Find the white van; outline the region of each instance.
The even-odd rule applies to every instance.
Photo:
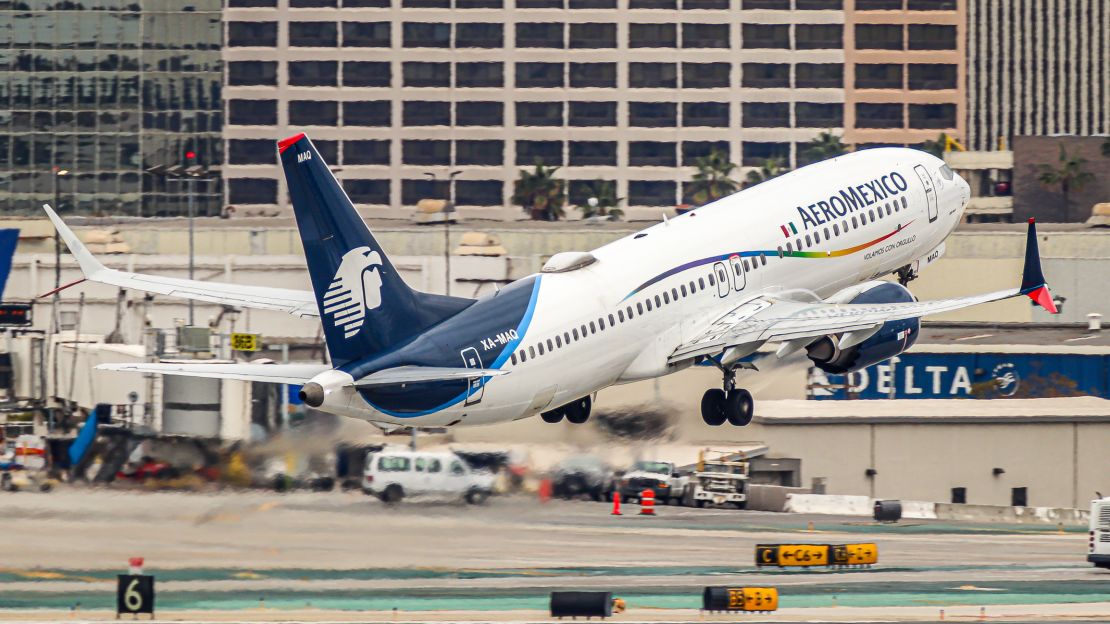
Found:
[[[376,496],[386,503],[396,503],[408,496],[428,496],[440,498],[464,498],[469,504],[483,503],[492,492],[493,476],[486,472],[473,470],[458,456],[449,452],[416,452],[406,449],[386,449],[382,451],[368,453],[362,486],[365,493]]]
[[[1097,567],[1110,569],[1110,498],[1101,498],[1091,501],[1089,524],[1089,549],[1087,560]]]

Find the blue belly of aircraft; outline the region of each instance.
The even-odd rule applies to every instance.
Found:
[[[513,283],[494,296],[481,300],[394,351],[344,365],[341,369],[351,374],[356,380],[376,371],[402,366],[460,367],[500,369],[519,346],[532,320],[541,281],[539,275]],[[415,417],[431,414],[460,403],[478,404],[487,378],[471,382],[464,380],[406,384],[402,386],[380,386],[358,390],[363,399],[376,410],[395,417]]]

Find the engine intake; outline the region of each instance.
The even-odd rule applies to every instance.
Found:
[[[886,360],[903,352],[916,343],[920,329],[920,318],[884,322],[878,332],[858,345],[843,349],[839,347],[840,335],[826,336],[807,346],[807,355],[821,371],[832,374],[843,374],[856,371]],[[903,286],[890,282],[875,282],[849,299],[847,303],[898,303],[915,301],[913,295]]]
[[[304,384],[298,394],[299,398],[307,405],[314,408],[320,407],[323,403],[325,398],[325,391],[321,384],[314,382],[309,382]]]

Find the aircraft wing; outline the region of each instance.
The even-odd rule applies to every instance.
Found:
[[[76,259],[87,280],[130,289],[232,306],[282,311],[301,317],[318,318],[319,313],[314,294],[310,291],[183,279],[127,272],[107,268],[94,257],[76,235],[60,218],[48,204],[43,204],[44,209],[58,231],[60,236]]]
[[[1030,219],[1022,284],[1017,288],[989,293],[948,299],[899,303],[836,304],[816,302],[802,302],[765,295],[744,302],[718,319],[699,335],[678,347],[668,360],[673,363],[700,356],[718,353],[730,347],[774,341],[781,342],[798,341],[794,346],[799,349],[808,338],[818,338],[825,335],[858,332],[848,346],[862,342],[885,322],[931,315],[1023,295],[1027,296],[1052,313],[1057,312],[1041,270],[1034,223]],[[795,349],[788,348],[783,354]]]
[[[115,363],[98,365],[95,369],[129,372],[135,372],[235,380],[293,384],[304,384],[320,373],[331,370],[331,366],[324,364],[295,363],[291,364],[217,363],[190,363]]]

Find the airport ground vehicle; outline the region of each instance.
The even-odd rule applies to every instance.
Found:
[[[689,478],[682,495],[682,505],[702,507],[708,504],[733,504],[740,508],[746,507],[748,498],[749,464],[747,460],[741,458],[735,453],[705,449],[699,455],[699,460],[694,472]]]
[[[688,482],[688,477],[680,474],[675,464],[669,462],[649,461],[637,461],[616,483],[616,490],[620,492],[622,500],[631,502],[639,499],[644,490],[652,489],[657,503],[666,504],[672,501],[678,502],[682,495]]]
[[[484,502],[492,492],[493,478],[492,474],[472,469],[459,456],[449,452],[422,452],[405,449],[387,449],[368,454],[362,485],[364,492],[376,496],[386,503],[397,503],[409,496],[426,496],[440,498],[462,498],[473,505]]]
[[[567,458],[557,465],[552,475],[552,491],[554,496],[569,499],[588,494],[592,500],[601,501],[613,488],[613,471],[600,459],[591,455],[576,455]]]
[[[1087,557],[1087,561],[1091,563],[1096,567],[1110,569],[1110,497],[1101,497],[1091,501],[1089,524],[1089,549]]]

